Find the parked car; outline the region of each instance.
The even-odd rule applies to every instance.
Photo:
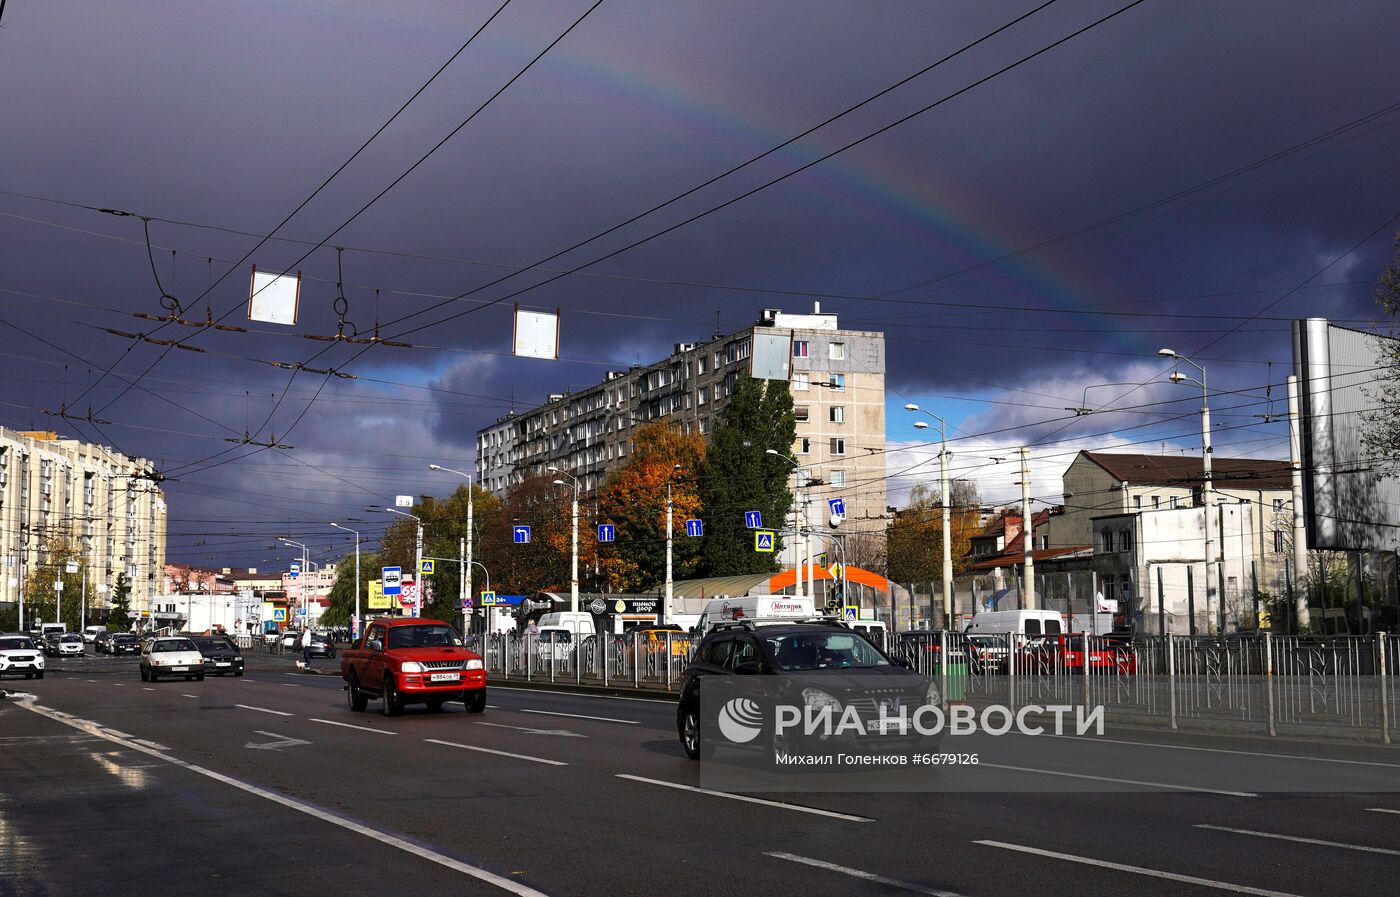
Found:
[[[0,635],[0,678],[9,673],[17,674],[22,673],[25,679],[37,678],[44,678],[45,664],[44,655],[31,638],[22,633]]]
[[[108,642],[108,652],[114,655],[129,654],[141,654],[142,641],[134,633],[118,633]]]
[[[191,640],[204,658],[206,672],[221,676],[231,673],[238,677],[244,676],[244,659],[238,646],[225,634],[190,636]]]
[[[455,630],[448,623],[422,618],[382,618],[370,622],[361,641],[341,654],[341,674],[346,683],[347,702],[351,711],[363,712],[371,698],[382,698],[384,716],[398,716],[407,704],[424,703],[431,710],[441,710],[447,701],[463,701],[468,713],[481,713],[486,707],[486,674],[481,656],[466,648]]]
[[[107,631],[105,626],[99,625],[85,627],[82,635],[85,643],[90,644],[94,644],[97,636],[102,633]]]
[[[187,681],[192,679],[203,680],[205,676],[205,664],[203,656],[193,642],[187,637],[174,636],[150,639],[143,645],[140,662],[140,670],[142,681],[156,682],[161,676],[183,676]]]
[[[77,633],[57,632],[51,632],[46,638],[44,645],[44,653],[53,656],[79,656],[84,654],[84,643],[81,635]]]
[[[279,639],[280,646],[283,651],[289,651],[294,650],[299,646],[299,642],[301,635],[300,631],[294,630],[287,630],[280,634]]]
[[[694,760],[711,755],[715,746],[702,735],[700,691],[702,680],[717,684],[716,677],[744,676],[764,680],[758,684],[772,699],[809,707],[829,706],[840,716],[844,708],[853,707],[867,725],[879,709],[902,708],[908,710],[942,701],[936,682],[910,668],[907,662],[890,657],[861,634],[838,622],[807,621],[756,626],[749,622],[720,623],[702,640],[684,673],[677,710],[677,732],[686,754]],[[924,740],[924,747],[933,747],[933,740]]]
[[[310,650],[310,656],[317,657],[334,658],[336,654],[336,650],[334,642],[327,633],[319,632],[313,632]]]
[[[1005,672],[1010,654],[1008,637],[989,634],[974,634],[967,636],[969,652],[974,672],[983,673],[994,673]]]
[[[1042,636],[1029,642],[1017,669],[1027,672],[1045,674],[1056,672],[1083,672],[1085,665],[1085,633],[1074,633]],[[1088,636],[1088,667],[1091,672],[1136,674],[1136,657],[1131,642],[1099,636]]]

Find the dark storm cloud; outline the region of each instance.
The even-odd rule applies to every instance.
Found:
[[[824,298],[850,324],[887,331],[890,387],[1032,402],[1048,410],[988,405],[965,425],[983,431],[1048,419],[1087,385],[1161,373],[1152,353],[1165,342],[1210,359],[1212,387],[1235,389],[1281,379],[1289,351],[1285,323],[1200,317],[1259,313],[1400,209],[1394,163],[1400,116],[1390,117],[1165,207],[997,266],[903,290],[1119,214],[1254,161],[1399,100],[1394,3],[1145,3],[1067,45],[771,189],[587,270],[486,308],[480,306],[552,276],[537,271],[485,286],[686,189],[826,118],[1031,8],[1032,3],[654,3],[608,0],[534,69],[330,245],[400,250],[409,255],[344,252],[347,318],[362,331],[466,292],[481,291],[389,328],[424,349],[367,351],[302,338],[336,332],[336,252],[325,247],[306,259],[301,321],[292,333],[201,334],[205,355],[172,351],[141,384],[188,411],[134,389],[110,406],[124,384],[111,378],[82,393],[129,345],[102,330],[151,328],[128,313],[159,311],[138,221],[0,196],[0,288],[49,298],[0,293],[0,314],[80,358],[8,331],[0,367],[12,389],[0,421],[16,426],[56,424],[31,408],[94,407],[103,427],[68,421],[58,428],[152,458],[178,475],[168,486],[178,521],[267,518],[266,531],[310,532],[397,493],[451,489],[425,470],[430,459],[469,465],[474,431],[506,411],[665,352],[673,344],[748,325],[761,307],[807,308],[812,298],[716,289],[721,284],[805,293],[976,303],[986,310]],[[10,2],[0,34],[0,188],[258,233],[272,227],[405,99],[498,4],[50,4]],[[404,116],[282,232],[312,242],[323,238],[494,92],[588,7],[582,0],[516,1]],[[1061,0],[1005,34],[734,178],[547,265],[572,268],[704,210],[933,101],[1116,8],[1100,0]],[[251,238],[153,221],[157,268],[170,291],[188,302],[255,244]],[[1369,286],[1390,245],[1383,233],[1266,314],[1374,318]],[[513,302],[564,310],[562,363],[508,357]],[[292,265],[309,247],[274,240],[252,258],[263,269]],[[323,349],[315,362],[374,380],[289,374],[265,363],[305,361]],[[209,297],[218,314],[246,296],[247,269],[233,272]],[[134,378],[164,350],[139,344],[116,370]],[[297,445],[288,452],[225,443],[245,431]],[[1178,319],[1091,315],[1085,311],[1173,313]],[[196,557],[193,535],[171,551]]]

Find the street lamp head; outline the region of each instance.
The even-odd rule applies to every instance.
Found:
[[[912,411],[916,411],[921,410],[919,405],[912,403],[907,403],[903,406],[905,410]]]
[[[1177,357],[1177,354],[1175,350],[1168,348],[1163,348],[1158,350],[1157,355],[1163,357]]]
[[[557,466],[552,465],[545,468],[546,472],[556,473],[561,472]]]
[[[439,470],[444,469],[435,463],[431,463],[427,466],[429,470]]]
[[[917,429],[923,430],[929,428],[929,424],[924,421],[917,421],[913,423],[913,427]]]
[[[1178,371],[1175,371],[1169,377],[1170,381],[1175,384],[1179,384],[1186,381],[1189,378],[1184,374]]]
[[[774,449],[770,448],[765,450],[765,454],[777,456],[782,457],[781,453]]]
[[[564,480],[560,479],[554,479],[552,484],[564,486],[568,484]]]

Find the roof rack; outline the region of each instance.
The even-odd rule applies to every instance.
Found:
[[[712,627],[714,631],[735,629],[736,630],[746,630],[751,631],[755,629],[754,621],[746,619],[741,619],[737,620],[726,620],[718,622]]]

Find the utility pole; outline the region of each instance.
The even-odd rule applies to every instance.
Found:
[[[341,525],[337,523],[332,522],[330,526],[352,532],[355,536],[355,591],[354,614],[352,621],[352,640],[357,639],[361,625],[361,617],[360,596],[361,592],[360,573],[360,532]]]
[[[1192,365],[1200,372],[1200,380],[1195,380],[1177,370],[1168,377],[1173,383],[1192,382],[1201,385],[1202,395],[1201,417],[1202,425],[1203,472],[1204,538],[1206,584],[1206,615],[1209,622],[1212,594],[1217,602],[1224,600],[1218,589],[1212,508],[1214,504],[1214,493],[1212,479],[1212,450],[1210,430],[1210,418],[1206,369],[1195,361],[1168,348],[1158,350],[1158,356],[1174,358]]]
[[[470,608],[467,602],[470,598],[470,594],[466,590],[468,561],[466,551],[466,538],[459,538],[459,600],[462,606],[462,632],[464,637],[470,633]]]
[[[953,617],[953,569],[951,547],[951,499],[947,465],[949,454],[947,448],[945,419],[923,409],[918,404],[908,403],[903,407],[907,410],[922,413],[940,422],[940,480],[941,502],[942,544],[942,577],[944,628],[952,629]],[[921,421],[916,421],[913,426],[917,429],[927,429],[928,423]]]
[[[673,512],[672,481],[668,478],[666,486],[666,563],[665,594],[663,610],[663,622],[669,624],[673,617]]]
[[[1019,449],[1021,464],[1022,509],[1022,534],[1024,554],[1023,563],[1023,585],[1022,589],[1024,609],[1036,609],[1033,554],[1034,544],[1034,536],[1033,519],[1031,513],[1031,486],[1029,462],[1029,448],[1024,446]]]
[[[1303,477],[1301,455],[1301,434],[1300,401],[1296,376],[1290,375],[1287,379],[1292,498],[1292,549],[1294,573],[1295,607],[1297,625],[1300,630],[1310,625],[1310,614],[1307,590],[1302,586],[1308,571],[1308,555],[1306,541],[1306,529],[1303,504]]]
[[[470,622],[475,613],[474,602],[470,612],[464,604],[473,595],[472,575],[474,540],[474,500],[473,476],[469,473],[435,464],[428,464],[430,470],[452,473],[467,480],[467,530],[465,540],[464,562],[462,568],[464,572],[460,580],[460,599],[464,602],[463,613],[463,636],[469,634],[471,629]]]

